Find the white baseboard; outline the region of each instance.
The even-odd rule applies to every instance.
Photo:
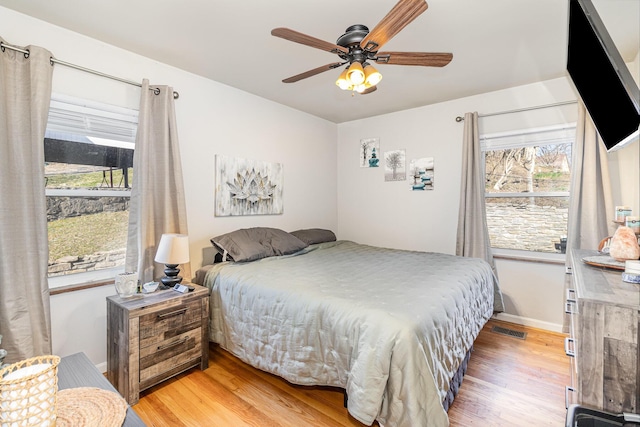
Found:
[[[506,313],[497,313],[492,316],[493,320],[494,319],[500,320],[517,324],[555,332],[562,333],[563,327],[562,325],[530,318],[514,315]]]

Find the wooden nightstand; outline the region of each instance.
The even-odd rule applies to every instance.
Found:
[[[107,298],[107,378],[122,395],[131,406],[138,402],[140,392],[195,366],[199,366],[203,370],[208,367],[208,339],[209,289],[193,284],[195,290],[184,294],[171,290],[159,291],[125,299],[115,295]]]

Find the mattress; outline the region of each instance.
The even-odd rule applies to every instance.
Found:
[[[248,263],[220,263],[208,268],[203,284],[211,289],[210,339],[247,363],[300,385],[324,385],[344,388],[348,396],[348,412],[367,426],[377,420],[383,427],[432,426],[448,425],[448,418],[442,403],[446,398],[451,380],[460,367],[479,332],[494,311],[502,311],[502,299],[497,281],[489,265],[482,260],[444,254],[397,250],[363,245],[348,241],[338,241],[313,245],[293,255],[266,258]]]

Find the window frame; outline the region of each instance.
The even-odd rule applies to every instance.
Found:
[[[138,110],[116,106],[104,103],[54,93],[52,95],[46,131],[50,133],[81,137],[92,137],[119,141],[130,146],[135,143],[138,120]],[[112,282],[118,273],[124,272],[124,266],[117,266],[98,270],[48,277],[49,289],[60,291],[64,288],[90,284],[103,284]],[[131,187],[118,190],[96,190],[72,188],[66,189],[54,189],[45,187],[45,197],[108,197],[131,198]]]
[[[486,152],[491,151],[558,144],[571,144],[572,151],[575,142],[576,122],[556,125],[523,129],[480,135],[480,147],[482,154],[482,176],[486,180]],[[509,248],[502,248],[491,246],[492,253],[496,258],[551,263],[563,263],[567,254]],[[571,188],[567,191],[539,192],[491,192],[485,191],[483,199],[509,198],[556,197],[571,198]],[[536,135],[548,137],[536,139]]]

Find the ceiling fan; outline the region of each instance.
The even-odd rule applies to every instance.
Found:
[[[376,85],[382,78],[381,74],[372,66],[371,62],[381,64],[443,67],[453,59],[453,53],[401,52],[393,51],[379,52],[379,49],[428,8],[426,0],[400,0],[371,31],[364,25],[353,25],[347,28],[345,33],[337,39],[335,44],[286,28],[276,28],[271,31],[271,35],[339,55],[340,62],[330,63],[285,79],[282,83],[292,83],[321,73],[348,64],[346,68],[340,75],[336,83],[342,90],[352,90],[363,94],[370,93],[376,90]]]

